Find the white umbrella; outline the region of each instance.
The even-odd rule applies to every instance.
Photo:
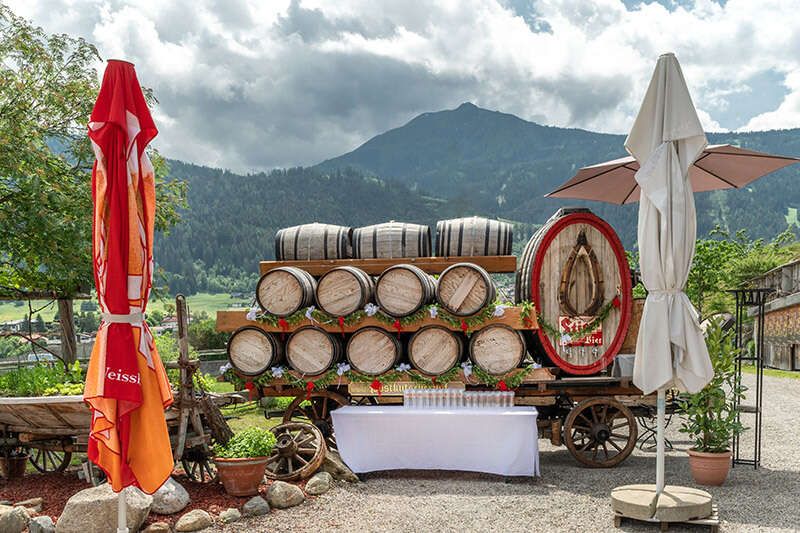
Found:
[[[679,63],[672,53],[660,57],[637,118],[625,143],[626,150],[641,164],[635,178],[641,190],[638,226],[638,237],[642,280],[648,291],[638,336],[633,381],[646,395],[658,389],[657,406],[658,415],[656,492],[660,495],[664,486],[664,390],[672,386],[684,391],[697,392],[714,376],[697,312],[684,292],[695,249],[696,231],[696,215],[692,187],[688,180],[689,168],[708,144],[690,96]]]

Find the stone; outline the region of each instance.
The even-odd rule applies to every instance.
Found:
[[[142,533],[170,533],[172,532],[171,528],[169,524],[165,522],[154,522],[142,531]]]
[[[200,509],[195,509],[188,512],[179,518],[174,529],[178,532],[191,532],[200,530],[209,527],[213,525],[213,520],[207,511]]]
[[[242,513],[238,509],[234,508],[229,508],[219,514],[219,518],[221,522],[227,524],[235,522],[242,517]]]
[[[255,496],[247,501],[242,508],[242,514],[245,516],[259,516],[267,514],[270,512],[270,505],[265,499],[260,496]]]
[[[55,533],[55,525],[52,520],[49,516],[37,516],[39,517],[32,518],[28,526],[29,530],[29,533]]]
[[[693,519],[700,519],[710,516],[712,509],[712,497],[708,492],[693,488],[667,485],[659,497],[656,493],[656,487],[652,484],[638,484],[618,487],[611,491],[612,510],[616,513],[626,517],[643,520],[653,518],[666,522],[682,522]]]
[[[151,512],[164,515],[169,515],[177,513],[183,510],[190,502],[190,497],[185,488],[171,477],[153,494],[153,502],[151,508]]]
[[[267,490],[267,500],[271,508],[284,509],[298,505],[304,501],[305,497],[302,490],[297,486],[281,481],[274,481]]]
[[[14,507],[0,515],[0,532],[5,533],[21,533],[28,527],[30,520],[30,516],[26,508],[22,507]]]
[[[13,506],[20,507],[25,507],[30,511],[34,513],[40,513],[43,508],[43,498],[37,497],[17,502]]]
[[[322,471],[330,473],[334,479],[350,482],[358,482],[359,479],[342,460],[338,453],[332,450],[327,450],[323,463],[320,469]]]
[[[325,471],[321,471],[314,475],[307,483],[305,489],[307,494],[314,495],[319,495],[323,494],[329,490],[333,483],[333,478],[331,474]]]
[[[106,533],[117,530],[117,510],[119,494],[113,492],[109,484],[105,483],[96,487],[87,488],[73,495],[67,502],[61,515],[57,520],[56,533]],[[152,497],[133,487],[128,487],[123,492],[127,505],[127,526],[130,531],[138,531],[149,514],[152,503]]]
[[[12,504],[13,503],[9,500],[0,500],[0,506],[11,506]]]

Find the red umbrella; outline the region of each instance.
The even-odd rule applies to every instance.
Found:
[[[689,177],[694,192],[699,192],[723,189],[740,188],[767,174],[800,161],[796,158],[768,154],[724,144],[725,145],[708,145],[690,168]],[[581,168],[576,175],[545,197],[580,199],[602,201],[621,205],[639,201],[639,187],[634,176],[640,165],[632,156],[618,159]]]
[[[119,491],[128,486],[135,486],[148,493],[153,493],[168,479],[174,466],[164,412],[172,402],[170,386],[151,334],[143,318],[152,282],[155,200],[154,170],[144,150],[157,132],[140,87],[133,64],[122,61],[109,61],[89,125],[89,134],[96,157],[92,178],[92,190],[94,203],[93,256],[96,287],[102,319],[88,368],[84,396],[93,413],[88,449],[89,458],[105,472],[114,491]]]

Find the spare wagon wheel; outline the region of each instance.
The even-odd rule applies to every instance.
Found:
[[[631,454],[635,446],[637,438],[637,426],[632,412],[625,406],[613,398],[599,397],[585,400],[577,404],[567,415],[564,426],[564,441],[571,454],[582,464],[590,467],[605,468],[616,466]]]
[[[69,442],[61,442],[62,450],[54,449],[49,449],[48,447],[36,448],[29,450],[29,460],[36,470],[42,473],[57,472],[62,472],[70,465],[72,457],[72,452],[63,450],[65,445],[70,444]]]
[[[217,481],[218,475],[216,466],[202,446],[198,446],[185,450],[181,458],[181,464],[186,475],[191,481],[199,483],[211,483]]]
[[[299,422],[289,422],[274,427],[270,430],[276,436],[276,443],[272,453],[268,458],[264,475],[271,479],[286,481],[309,478],[321,466],[326,454],[326,444],[322,433],[315,425]]]
[[[337,449],[333,429],[331,411],[343,406],[350,405],[348,398],[338,393],[326,390],[312,392],[308,401],[305,405],[306,395],[298,395],[285,410],[283,418],[284,423],[295,421],[310,423],[320,430],[328,446],[332,449]]]

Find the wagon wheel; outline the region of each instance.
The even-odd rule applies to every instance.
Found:
[[[70,465],[72,457],[72,452],[37,448],[33,451],[29,452],[29,460],[36,470],[42,473],[55,472],[62,472]]]
[[[379,404],[375,396],[354,396],[350,398],[350,405],[359,406],[374,406]]]
[[[191,481],[199,483],[208,483],[215,482],[218,478],[217,468],[202,448],[193,448],[185,451],[181,459],[181,464],[186,475]]]
[[[271,429],[276,438],[276,443],[272,453],[268,458],[265,474],[268,478],[283,481],[302,479],[309,477],[320,468],[326,454],[326,444],[322,433],[315,425],[299,422],[290,422],[276,426]]]
[[[582,464],[591,467],[614,467],[630,455],[634,448],[637,438],[637,427],[634,416],[628,408],[615,399],[599,397],[582,401],[569,412],[564,425],[564,437],[565,443],[571,454]]]
[[[329,448],[337,449],[332,422],[331,411],[350,404],[347,398],[340,394],[326,390],[311,392],[311,397],[307,404],[301,405],[306,399],[305,395],[297,396],[285,410],[283,419],[284,423],[295,421],[311,423],[321,431]]]

